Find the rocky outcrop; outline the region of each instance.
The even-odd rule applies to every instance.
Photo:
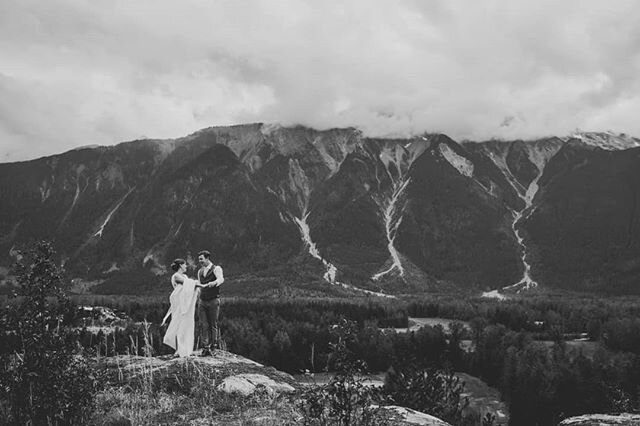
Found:
[[[377,407],[393,420],[392,424],[405,425],[439,426],[450,426],[449,423],[445,422],[438,418],[415,410],[404,407],[389,405],[390,406]]]
[[[120,375],[122,381],[143,379],[159,382],[163,382],[175,380],[179,381],[182,377],[195,375],[199,379],[210,382],[211,387],[228,394],[237,393],[244,396],[248,396],[261,389],[270,394],[293,392],[301,387],[296,380],[289,374],[270,368],[244,357],[225,351],[215,350],[215,356],[202,357],[195,355],[190,357],[178,358],[163,356],[159,357],[121,356],[103,358],[102,363],[112,371]]]
[[[292,392],[296,389],[288,383],[279,382],[263,374],[239,374],[226,377],[217,387],[218,390],[228,393],[238,393],[247,396],[253,394],[259,387],[263,387],[268,393],[273,394],[285,392]]]
[[[585,415],[568,418],[562,421],[558,426],[636,426],[640,424],[640,415],[623,413],[618,415],[596,414]]]
[[[215,351],[214,356],[202,357],[195,355],[187,358],[126,356],[99,358],[98,365],[105,369],[109,378],[104,394],[98,396],[107,412],[107,418],[101,418],[97,424],[105,425],[122,424],[134,424],[139,411],[149,410],[149,414],[163,419],[163,424],[206,424],[253,425],[294,424],[303,421],[303,416],[296,404],[304,388],[308,391],[308,385],[299,384],[292,376],[248,359],[225,351]],[[374,413],[392,424],[409,425],[448,426],[448,424],[432,416],[399,406],[373,406]],[[155,404],[156,399],[163,401],[163,407],[159,413]],[[116,415],[119,404],[122,409],[122,415]],[[206,407],[210,412],[198,406],[198,402]],[[144,396],[154,395],[149,402]],[[137,405],[139,410],[131,409]]]

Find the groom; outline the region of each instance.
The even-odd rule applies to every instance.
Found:
[[[211,261],[211,254],[208,250],[204,250],[198,253],[198,260],[201,267],[198,272],[198,279],[204,286],[201,291],[198,303],[198,318],[200,330],[200,337],[203,347],[202,356],[212,355],[212,348],[219,348],[219,328],[218,321],[220,306],[220,286],[224,281],[222,268]]]

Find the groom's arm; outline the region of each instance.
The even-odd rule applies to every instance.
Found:
[[[219,286],[224,283],[224,279],[223,272],[222,268],[220,266],[216,266],[215,268],[214,266],[214,275],[216,276],[216,280],[209,283],[209,286],[213,287],[218,286]]]

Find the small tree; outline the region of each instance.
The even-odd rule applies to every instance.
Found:
[[[8,423],[40,425],[63,425],[80,423],[92,403],[95,390],[95,381],[84,358],[78,354],[78,345],[76,337],[69,326],[73,312],[63,290],[62,270],[54,262],[54,249],[49,242],[39,242],[33,250],[19,254],[15,268],[18,279],[19,288],[16,295],[6,312],[4,333],[15,335],[15,347],[4,351],[0,368],[0,396],[8,410]]]
[[[376,398],[376,391],[364,384],[363,374],[366,369],[365,363],[355,357],[349,346],[354,343],[357,333],[357,326],[355,322],[343,319],[337,324],[331,327],[331,331],[336,341],[330,344],[331,351],[327,368],[334,368],[335,374],[327,385],[305,392],[300,405],[303,412],[305,425],[368,426],[388,424],[382,411],[372,406]]]
[[[395,403],[432,415],[454,424],[460,424],[464,421],[463,411],[468,405],[468,399],[462,396],[464,389],[464,383],[453,374],[434,369],[423,370],[410,365],[396,371],[392,366],[385,378],[383,391],[389,395]]]

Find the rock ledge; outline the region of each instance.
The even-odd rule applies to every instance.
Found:
[[[616,415],[602,414],[592,414],[573,417],[564,420],[557,426],[635,426],[640,425],[640,415],[624,413]]]

